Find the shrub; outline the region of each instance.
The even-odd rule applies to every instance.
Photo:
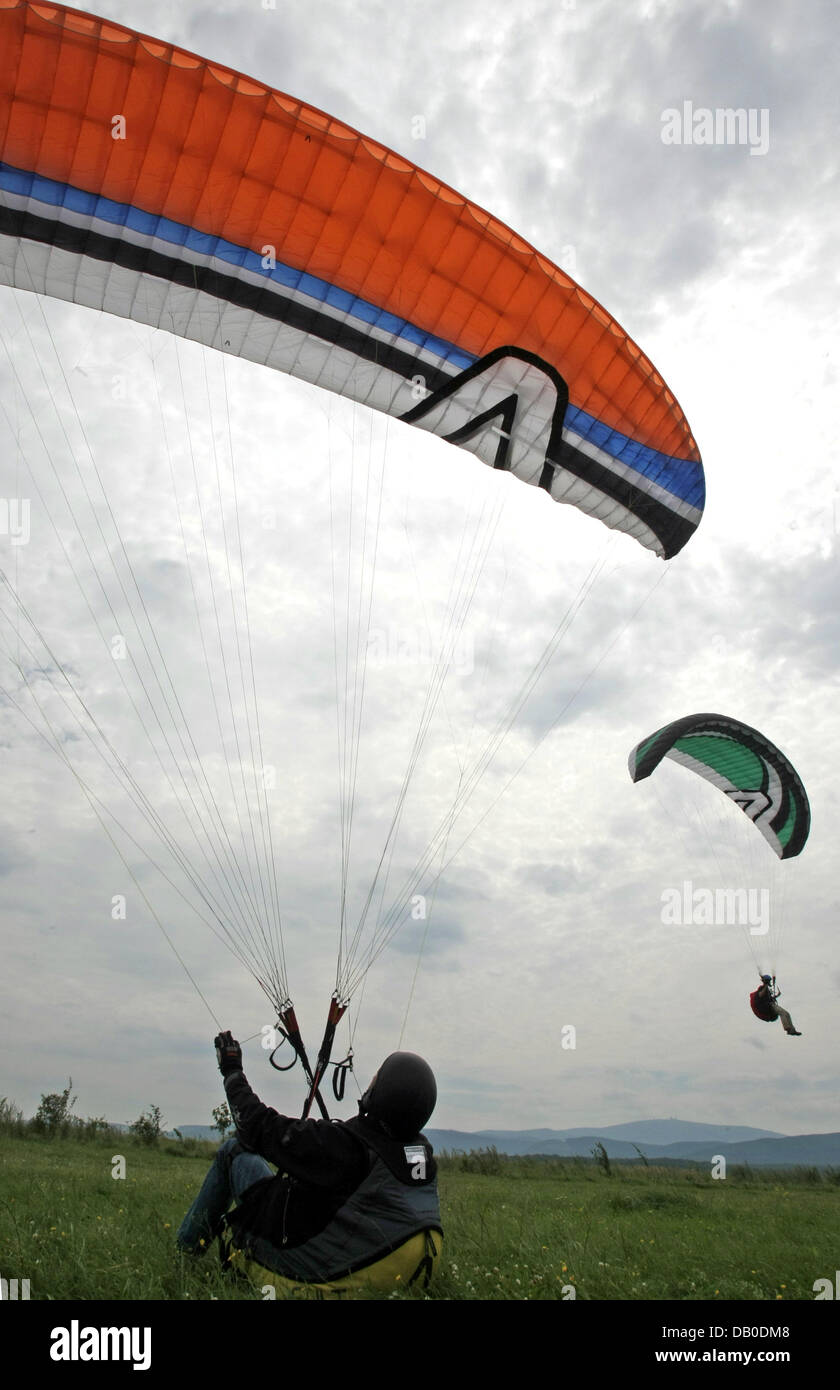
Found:
[[[227,1104],[223,1102],[212,1111],[212,1115],[215,1127],[218,1129],[222,1142],[233,1131],[233,1122],[231,1114]]]
[[[75,1104],[77,1097],[72,1096],[72,1078],[68,1078],[68,1085],[62,1093],[42,1094],[40,1104],[33,1121],[33,1127],[36,1131],[45,1133],[51,1137],[65,1134],[71,1123],[70,1111]]]
[[[111,1132],[118,1133],[104,1117],[88,1117],[84,1120],[76,1119],[74,1123],[77,1136],[83,1140],[94,1140]]]
[[[129,1127],[132,1134],[143,1143],[151,1145],[156,1144],[161,1132],[161,1109],[156,1106],[150,1106],[148,1111],[143,1113]]]
[[[602,1141],[597,1141],[591,1152],[597,1163],[600,1166],[607,1177],[612,1177],[610,1162],[605,1146]]]
[[[27,1128],[22,1111],[18,1106],[4,1097],[0,1099],[0,1132],[10,1135],[23,1136]]]

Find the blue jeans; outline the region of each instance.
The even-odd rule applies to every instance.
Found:
[[[186,1253],[199,1254],[207,1250],[218,1233],[222,1218],[234,1200],[239,1201],[247,1189],[260,1180],[274,1175],[274,1171],[265,1160],[233,1138],[221,1144],[197,1197],[184,1218],[176,1238],[178,1248]]]

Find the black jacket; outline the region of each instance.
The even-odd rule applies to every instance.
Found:
[[[390,1137],[378,1123],[361,1116],[347,1121],[298,1120],[283,1116],[259,1101],[241,1071],[225,1078],[225,1088],[241,1142],[278,1167],[278,1174],[255,1183],[228,1218],[236,1244],[276,1271],[285,1273],[283,1252],[311,1246],[316,1265],[319,1258],[331,1262],[336,1254],[330,1239],[331,1222],[339,1230],[343,1225],[342,1244],[341,1267],[351,1269],[372,1261],[422,1229],[440,1226],[435,1163],[431,1146],[421,1134],[407,1143]],[[351,1198],[365,1184],[365,1190],[357,1212]],[[333,1271],[322,1268],[314,1277],[327,1279]],[[312,1241],[324,1232],[323,1249]]]

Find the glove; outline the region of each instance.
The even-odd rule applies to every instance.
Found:
[[[214,1041],[218,1065],[223,1078],[242,1069],[242,1053],[240,1044],[233,1037],[230,1031],[218,1034]]]

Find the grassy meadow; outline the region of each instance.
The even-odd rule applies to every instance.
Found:
[[[840,1173],[731,1169],[726,1180],[714,1180],[701,1168],[630,1165],[583,1160],[505,1158],[492,1152],[441,1158],[440,1185],[445,1240],[441,1269],[428,1291],[400,1289],[372,1297],[443,1300],[754,1300],[759,1301],[814,1300],[814,1280],[833,1276],[836,1266]],[[0,1133],[0,1276],[29,1280],[31,1300],[260,1300],[260,1289],[222,1275],[214,1251],[200,1262],[178,1255],[174,1234],[202,1181],[214,1151],[213,1144],[161,1139],[150,1145],[114,1132],[86,1139]],[[114,1155],[124,1156],[125,1177],[112,1177]]]

